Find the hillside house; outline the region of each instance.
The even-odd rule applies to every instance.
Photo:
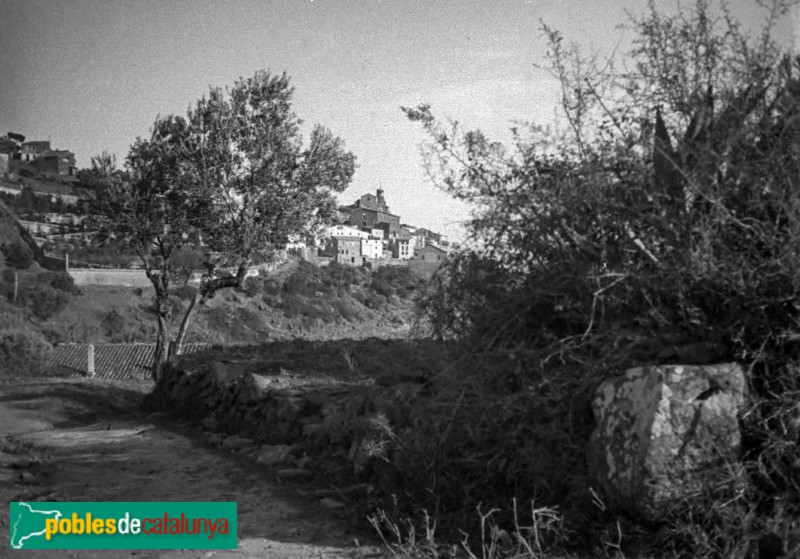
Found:
[[[77,170],[75,156],[70,150],[53,150],[49,141],[32,141],[20,143],[19,139],[25,137],[17,134],[9,133],[7,138],[3,139],[7,142],[12,142],[18,145],[14,154],[8,158],[7,173],[15,173],[23,176],[35,174],[56,175],[63,177],[73,177]]]
[[[373,238],[361,238],[361,253],[364,258],[378,259],[383,257],[383,244],[382,239],[371,237]]]
[[[427,262],[441,262],[445,260],[447,256],[447,252],[441,248],[431,244],[422,248],[417,251],[417,257],[420,261]]]
[[[420,248],[431,244],[439,246],[440,245],[448,245],[448,237],[425,228],[417,228],[412,234],[415,238],[415,245]]]
[[[393,258],[403,260],[407,260],[414,257],[414,248],[409,238],[403,239],[398,238],[391,241],[392,253]]]
[[[386,238],[395,237],[400,227],[400,218],[399,216],[378,210],[374,210],[367,208],[351,208],[350,215],[348,222],[350,225],[364,229],[378,228],[382,230]]]
[[[33,161],[38,158],[42,154],[51,151],[50,141],[29,141],[22,144],[20,153],[21,157],[20,156],[21,161],[28,162]]]
[[[333,256],[334,261],[343,264],[354,265],[359,266],[363,264],[363,257],[361,251],[361,246],[362,238],[358,236],[351,236],[347,237],[343,236],[341,237],[331,237],[326,245],[326,252]]]
[[[357,228],[344,225],[336,225],[325,228],[325,235],[328,237],[354,237],[369,238],[370,234]]]
[[[75,175],[76,169],[75,157],[73,153],[67,150],[49,150],[40,154],[30,164],[31,169],[39,173],[46,174],[55,174],[63,176],[71,176]]]

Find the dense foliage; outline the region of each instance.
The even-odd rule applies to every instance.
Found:
[[[508,507],[512,496],[563,507],[575,535],[572,541],[611,553],[603,523],[616,521],[591,505],[585,484],[584,445],[593,426],[588,405],[596,383],[630,365],[675,361],[690,363],[735,360],[747,363],[755,402],[744,421],[747,442],[744,455],[750,490],[746,496],[715,495],[703,510],[679,511],[673,524],[661,528],[674,537],[661,544],[662,553],[741,557],[752,534],[800,510],[800,472],[797,468],[797,415],[800,300],[799,159],[800,59],[782,55],[770,38],[771,25],[788,10],[788,3],[770,4],[765,31],[755,39],[744,34],[723,5],[720,11],[700,0],[687,11],[665,16],[651,4],[648,15],[630,22],[639,35],[631,55],[635,68],[622,71],[596,58],[585,58],[547,26],[552,74],[560,80],[566,129],[559,135],[540,125],[517,131],[512,147],[438,121],[426,105],[404,111],[427,132],[426,161],[430,176],[448,193],[474,204],[477,212],[469,227],[471,248],[447,262],[422,308],[435,336],[462,340],[468,357],[450,372],[452,390],[442,395],[441,409],[429,411],[430,425],[447,425],[445,430],[428,429],[430,440],[400,441],[395,467],[418,480],[402,487],[432,510],[462,514],[476,505]],[[428,457],[425,470],[413,467]]]
[[[242,286],[251,263],[263,253],[284,247],[290,236],[303,234],[330,220],[335,211],[335,193],[343,191],[349,184],[355,169],[355,155],[345,150],[343,141],[321,126],[314,127],[306,144],[300,135],[300,119],[292,112],[292,89],[288,76],[259,71],[252,77],[239,79],[229,91],[214,87],[188,110],[186,116],[170,115],[156,119],[149,139],[138,138],[125,161],[129,180],[104,190],[110,194],[101,199],[106,229],[136,252],[156,290],[159,333],[153,373],[156,377],[167,356],[172,318],[168,302],[170,285],[187,279],[189,267],[203,273],[200,292],[186,311],[175,343],[179,352],[197,304],[220,289]],[[101,179],[113,165],[113,161],[100,159],[94,167]],[[200,255],[194,260],[187,251]]]

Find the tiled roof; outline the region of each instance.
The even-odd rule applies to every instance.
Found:
[[[95,373],[97,378],[112,379],[143,378],[149,377],[155,348],[155,344],[133,343],[119,343],[115,344],[94,344]],[[88,344],[58,344],[53,350],[48,361],[48,366],[62,373],[82,376],[86,374],[88,355]],[[194,343],[184,345],[184,354],[194,353],[209,347],[210,344]]]

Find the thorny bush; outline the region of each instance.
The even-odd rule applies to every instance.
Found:
[[[503,507],[514,497],[560,507],[574,530],[569,543],[612,555],[603,526],[619,520],[593,506],[585,485],[584,447],[594,424],[588,407],[594,389],[602,379],[635,364],[654,364],[673,356],[669,348],[701,342],[697,363],[732,360],[747,364],[753,404],[742,420],[745,436],[743,461],[750,486],[745,495],[710,494],[705,507],[683,510],[659,532],[658,550],[675,555],[744,557],[754,534],[800,512],[799,390],[800,318],[800,59],[782,55],[770,38],[771,25],[789,9],[784,1],[771,4],[764,32],[756,40],[744,34],[723,4],[719,13],[707,2],[698,0],[688,12],[664,16],[651,3],[649,14],[631,22],[639,37],[631,54],[637,69],[621,71],[564,45],[561,35],[544,25],[553,72],[562,85],[561,102],[567,128],[560,133],[541,126],[515,131],[511,148],[436,119],[428,105],[404,109],[408,117],[422,126],[430,139],[423,149],[429,176],[447,192],[477,208],[468,228],[470,248],[455,256],[441,269],[420,307],[423,320],[438,338],[462,340],[466,356],[440,376],[436,404],[420,414],[414,440],[399,435],[394,466],[407,477],[401,490],[438,519],[474,511],[477,504]],[[650,537],[652,527],[637,526],[624,538],[630,551]]]

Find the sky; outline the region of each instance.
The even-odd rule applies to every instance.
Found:
[[[260,69],[288,73],[295,88],[293,107],[305,124],[306,136],[316,122],[329,127],[357,156],[358,167],[351,186],[339,199],[350,204],[361,195],[383,187],[391,211],[409,223],[460,238],[470,208],[449,198],[427,180],[418,147],[425,138],[417,124],[408,121],[399,107],[429,103],[438,117],[456,119],[469,129],[480,129],[493,139],[508,141],[510,128],[517,121],[552,123],[558,98],[556,81],[537,65],[545,64],[546,45],[539,22],[543,21],[589,50],[625,50],[632,33],[618,27],[627,20],[626,11],[639,14],[647,7],[645,0],[43,0],[0,0],[0,135],[10,131],[24,134],[27,140],[51,140],[53,148],[73,150],[79,167],[89,167],[90,157],[108,149],[121,165],[134,139],[147,136],[157,115],[182,114],[212,86],[228,86]],[[749,0],[732,0],[735,13],[746,25],[759,23]],[[778,24],[779,39],[791,42],[792,28],[790,21]],[[674,0],[655,1],[669,11],[677,4]]]

